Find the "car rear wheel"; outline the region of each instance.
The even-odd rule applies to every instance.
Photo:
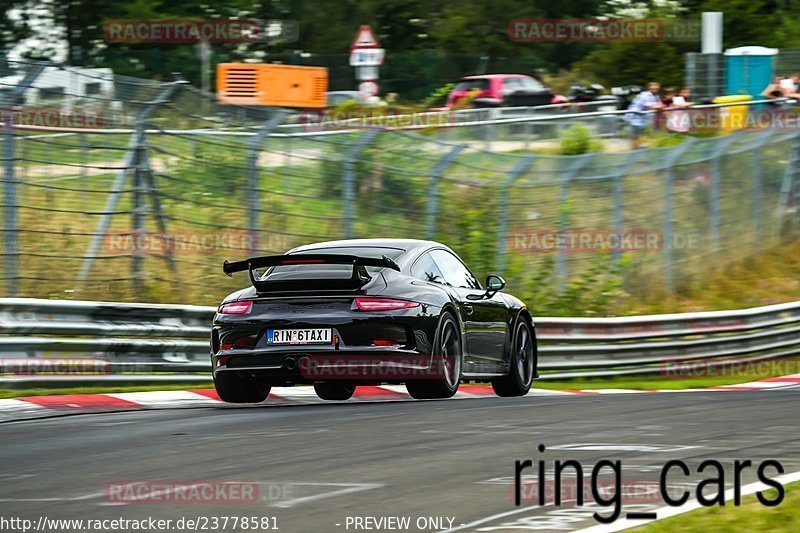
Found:
[[[537,351],[535,338],[531,326],[521,316],[517,321],[514,333],[509,374],[501,378],[497,378],[492,381],[492,387],[497,395],[502,397],[523,396],[529,392],[536,367],[536,357]]]
[[[319,398],[324,400],[341,401],[350,399],[353,395],[356,387],[351,383],[329,382],[320,382],[314,384],[315,391]]]
[[[406,382],[407,391],[414,399],[448,398],[453,396],[458,389],[461,377],[462,359],[461,338],[458,325],[453,315],[447,311],[441,322],[434,349],[434,375],[432,379],[418,380],[413,380]]]
[[[230,373],[225,373],[214,376],[214,383],[217,393],[221,400],[230,403],[259,403],[263,401],[268,397],[271,387],[266,385],[261,384],[251,377]]]

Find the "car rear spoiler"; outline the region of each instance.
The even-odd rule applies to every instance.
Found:
[[[258,292],[289,290],[315,290],[352,289],[360,287],[372,279],[366,270],[367,266],[389,268],[400,272],[400,268],[395,261],[385,255],[379,258],[339,254],[289,254],[283,255],[255,257],[235,262],[223,261],[223,272],[230,277],[235,272],[248,271],[251,282]],[[319,265],[321,264],[344,265],[352,265],[353,269],[349,279],[336,278],[330,279],[318,278],[279,280],[258,279],[254,269],[279,266]]]

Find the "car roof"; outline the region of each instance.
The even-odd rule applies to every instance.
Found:
[[[376,239],[354,239],[329,241],[314,243],[297,247],[285,253],[311,250],[319,248],[346,247],[376,247],[397,248],[405,250],[403,258],[415,257],[424,251],[433,248],[443,248],[452,251],[449,247],[438,242],[429,240],[407,239],[399,239],[380,238]]]
[[[503,78],[514,77],[531,78],[536,79],[531,76],[522,74],[486,74],[484,75],[474,75],[462,77],[460,80],[485,79]]]

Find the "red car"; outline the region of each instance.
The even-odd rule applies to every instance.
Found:
[[[537,106],[567,102],[566,98],[555,94],[538,80],[530,76],[515,74],[489,74],[464,77],[457,82],[447,99],[447,107],[452,108],[462,99],[476,91],[476,96],[470,103],[471,107],[528,106]]]

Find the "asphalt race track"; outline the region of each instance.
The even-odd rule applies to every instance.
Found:
[[[800,387],[778,391],[558,396],[374,403],[356,403],[270,407],[218,407],[80,415],[0,424],[3,458],[0,473],[0,514],[29,518],[182,518],[237,516],[274,517],[281,532],[356,531],[355,517],[410,517],[410,531],[429,531],[449,528],[462,531],[576,530],[598,524],[590,516],[596,505],[577,510],[567,505],[529,508],[533,500],[514,507],[512,485],[515,459],[545,459],[551,471],[553,459],[578,459],[588,471],[599,459],[621,459],[624,485],[657,483],[660,469],[667,459],[683,459],[692,469],[704,458],[715,458],[731,470],[734,459],[779,460],[787,473],[800,470],[800,442],[797,422]],[[250,481],[262,483],[257,503],[116,503],[103,496],[106,484],[123,480]],[[623,513],[659,508],[664,504],[644,493],[623,502]],[[390,530],[388,523],[360,522],[380,531]],[[754,468],[744,473],[744,483],[757,480]],[[549,449],[542,455],[535,448],[542,442]]]

